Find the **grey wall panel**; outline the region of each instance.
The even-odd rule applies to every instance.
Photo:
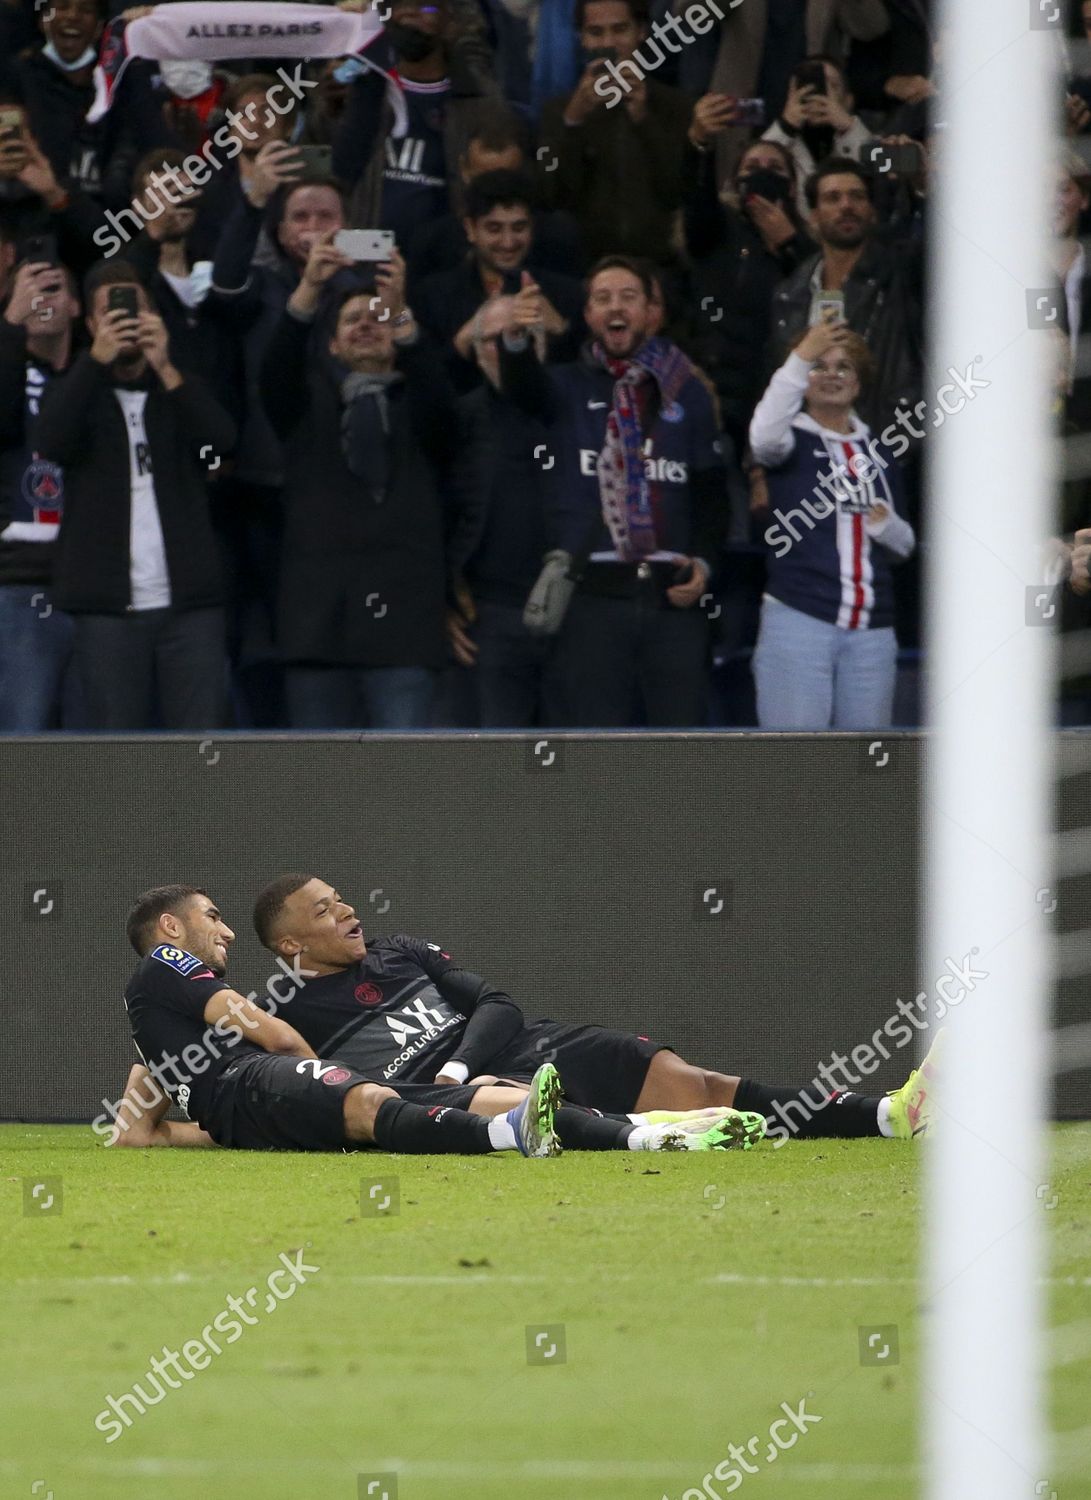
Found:
[[[262,986],[272,967],[249,927],[253,896],[265,880],[285,869],[307,868],[333,881],[360,910],[366,932],[405,931],[441,941],[465,963],[510,990],[529,1012],[638,1030],[667,1040],[693,1061],[773,1082],[806,1081],[823,1059],[865,1041],[917,987],[919,741],[907,735],[885,739],[883,766],[859,736],[557,736],[535,757],[534,742],[518,737],[307,738],[1,742],[3,877],[9,919],[1,955],[4,1054],[0,1062],[0,1118],[36,1120],[88,1119],[119,1092],[131,1057],[120,994],[133,962],[122,927],[132,896],[149,885],[180,879],[209,887],[237,932],[230,978],[243,991]],[[1066,1075],[1057,1102],[1060,1113],[1086,1112],[1088,1073]],[[1068,981],[1063,996],[1066,1020],[1091,1019],[1087,983]],[[900,1083],[910,1060],[903,1052],[873,1076],[876,1090]]]

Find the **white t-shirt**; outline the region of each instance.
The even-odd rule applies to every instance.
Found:
[[[170,607],[171,591],[162,529],[157,504],[144,419],[147,392],[114,389],[125,418],[130,457],[131,514],[130,521],[130,564],[131,608],[136,611]]]

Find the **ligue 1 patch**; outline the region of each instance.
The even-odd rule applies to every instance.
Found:
[[[350,1071],[346,1069],[338,1067],[330,1070],[322,1075],[322,1082],[326,1085],[334,1085],[342,1083],[350,1079],[352,1075]]]
[[[201,978],[206,977],[211,978],[215,977],[208,968],[205,962],[184,950],[170,945],[160,945],[151,951],[151,956],[186,977]],[[202,973],[194,973],[199,969]]]
[[[673,402],[662,409],[660,415],[663,420],[670,423],[679,423],[684,419],[685,413],[684,407],[678,402]]]
[[[382,990],[376,985],[370,982],[365,982],[355,986],[354,997],[360,1005],[370,1006],[380,1003],[383,998]]]

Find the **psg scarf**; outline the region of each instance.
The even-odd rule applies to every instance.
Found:
[[[629,360],[611,358],[597,341],[591,347],[591,357],[614,377],[614,398],[597,467],[603,515],[620,559],[628,562],[657,551],[654,517],[656,494],[646,475],[643,450],[643,411],[651,383],[658,386],[661,410],[673,403],[692,372],[691,363],[677,346],[659,337],[646,341]]]
[[[104,32],[95,74],[95,100],[86,118],[94,123],[108,112],[118,83],[132,57],[156,60],[226,60],[257,56],[295,58],[360,56],[384,30],[377,14],[371,9],[358,12],[330,6],[280,0],[274,5],[254,0],[178,0],[174,3],[153,6],[148,13],[127,23],[121,15],[109,23]],[[395,113],[406,114],[400,90],[395,90]]]

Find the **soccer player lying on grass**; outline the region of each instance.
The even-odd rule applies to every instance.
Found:
[[[908,1139],[926,1130],[932,1115],[935,1050],[900,1090],[881,1098],[808,1087],[773,1087],[689,1064],[662,1042],[600,1027],[526,1019],[511,997],[459,966],[439,945],[403,935],[365,941],[354,909],[324,880],[305,874],[284,874],[267,885],[255,900],[254,925],[261,943],[279,958],[300,965],[305,978],[287,1006],[293,1026],[318,1050],[366,1076],[397,1085],[426,1081],[454,1089],[468,1079],[485,1082],[528,1080],[545,1058],[556,1063],[568,1101],[630,1117],[723,1107],[765,1116],[773,1133],[803,1138],[881,1136]]]
[[[564,1146],[587,1149],[708,1150],[752,1143],[764,1132],[764,1121],[728,1109],[661,1123],[610,1119],[561,1103],[561,1083],[550,1062],[536,1069],[528,1089],[476,1084],[464,1087],[400,1084],[397,1090],[317,1054],[297,1030],[231,989],[225,981],[228,947],[235,937],[206,891],[175,884],[150,890],[138,898],[127,921],[127,935],[141,960],[124,994],[134,1041],[143,1063],[132,1070],[110,1139],[111,1145],[212,1145],[261,1150],[338,1150],[372,1144],[390,1152],[482,1154],[496,1150],[518,1150],[525,1156],[557,1155]],[[173,1101],[191,1117],[187,1125],[163,1118]]]

